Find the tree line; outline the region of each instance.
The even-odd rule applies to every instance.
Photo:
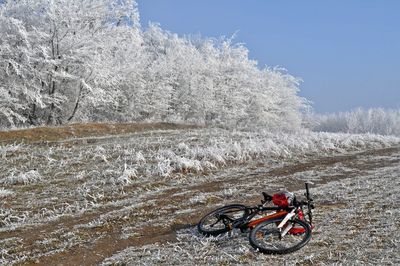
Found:
[[[314,120],[314,124],[311,128],[315,131],[338,132],[355,133],[359,134],[364,133],[368,133],[384,135],[391,135],[400,136],[400,109],[394,109],[372,108],[368,109],[360,108],[355,109],[347,112],[343,112],[325,115],[315,115]]]
[[[239,127],[260,126],[270,129],[296,129],[302,126],[301,111],[308,107],[307,101],[297,95],[300,80],[277,68],[260,68],[256,61],[249,59],[247,47],[236,43],[230,38],[213,39],[196,36],[179,36],[163,29],[157,24],[151,24],[144,30],[140,25],[138,6],[134,0],[89,0],[85,1],[63,0],[30,0],[16,1],[6,0],[0,7],[0,126],[4,128],[43,125],[59,125],[71,122],[102,121],[122,122],[131,121],[161,121]]]

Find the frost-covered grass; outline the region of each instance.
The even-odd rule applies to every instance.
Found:
[[[39,240],[45,241],[45,234],[38,236],[36,230],[30,230],[28,226],[37,227],[52,234],[54,239],[60,236],[55,225],[60,222],[66,223],[69,231],[80,237],[70,243],[52,242],[45,245],[38,244],[37,249],[23,249],[3,258],[7,261],[20,261],[23,256],[39,257],[48,252],[58,252],[82,241],[96,241],[86,230],[99,230],[106,235],[103,229],[127,223],[127,229],[122,230],[120,238],[125,239],[139,235],[141,226],[146,226],[147,219],[162,218],[154,220],[154,224],[167,227],[188,216],[199,206],[212,206],[226,200],[251,195],[258,195],[260,186],[265,187],[265,182],[262,173],[284,165],[320,157],[352,153],[361,151],[397,146],[400,142],[398,138],[373,135],[359,135],[305,132],[289,134],[282,133],[233,131],[221,129],[204,129],[147,131],[115,136],[77,139],[45,143],[0,146],[0,154],[2,158],[0,166],[0,196],[2,200],[0,216],[0,233],[13,235],[14,229],[27,230]],[[207,193],[189,187],[207,185]],[[259,178],[251,178],[252,182],[248,182],[246,178],[249,174],[258,174]],[[296,176],[299,180],[305,179],[307,174]],[[161,203],[164,207],[151,211]],[[327,170],[325,176],[336,172]],[[174,198],[165,202],[162,197]],[[282,177],[279,182],[283,182],[287,177]],[[275,187],[271,181],[270,188]]]
[[[3,181],[2,179],[3,184],[8,185],[24,184],[24,185],[37,183],[38,182],[42,179],[42,177],[38,171],[34,170],[29,170],[28,172],[24,172],[18,173],[11,172],[9,176],[7,176]]]
[[[399,139],[392,137],[384,137],[377,135],[359,135],[305,132],[294,134],[286,134],[282,133],[229,131],[220,129],[201,129],[184,131],[163,131],[140,133],[117,138],[93,139],[90,144],[86,139],[74,146],[67,141],[44,145],[38,144],[2,147],[3,159],[0,168],[0,183],[7,188],[15,190],[15,196],[21,204],[15,214],[28,212],[28,217],[25,222],[42,222],[61,215],[78,213],[107,204],[113,204],[126,197],[125,193],[140,193],[134,186],[143,185],[151,181],[161,180],[165,182],[180,182],[184,176],[201,180],[202,175],[233,165],[257,161],[264,162],[271,160],[288,160],[317,154],[321,156],[387,147],[399,144]],[[24,199],[28,204],[22,203]]]
[[[146,245],[141,247],[130,247],[103,261],[102,265],[152,265],[156,264],[179,265],[231,265],[264,264],[283,265],[306,264],[329,265],[335,264],[344,265],[398,265],[400,258],[398,251],[400,247],[400,224],[399,220],[400,212],[397,207],[400,199],[400,167],[398,166],[371,171],[357,177],[332,182],[312,189],[312,193],[315,198],[317,208],[314,210],[316,227],[313,232],[313,238],[306,247],[294,253],[282,256],[270,255],[264,255],[256,252],[248,243],[248,234],[237,231],[217,237],[205,237],[199,234],[195,227],[178,231],[176,242]]]
[[[9,196],[13,194],[13,191],[11,190],[6,189],[2,188],[0,188],[0,198]]]

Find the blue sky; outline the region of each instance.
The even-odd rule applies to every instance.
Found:
[[[312,101],[315,111],[322,113],[344,111],[360,106],[371,107],[400,108],[400,1],[392,0],[338,0],[316,1],[306,0],[302,1],[236,0],[138,0],[142,26],[147,27],[149,21],[160,23],[162,28],[180,34],[200,34],[205,37],[231,36],[238,30],[236,42],[244,43],[250,51],[250,57],[258,61],[260,66],[280,66],[286,68],[290,74],[303,78],[300,95]]]

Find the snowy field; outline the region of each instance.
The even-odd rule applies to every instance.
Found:
[[[0,264],[39,264],[52,265],[67,261],[71,264],[154,264],[238,264],[259,262],[341,264],[394,264],[398,261],[399,213],[393,204],[399,203],[400,139],[375,135],[358,135],[304,132],[293,134],[260,132],[256,133],[205,128],[178,130],[154,130],[116,136],[90,137],[48,142],[3,144],[0,148],[0,196],[1,200],[0,219]],[[196,233],[194,225],[205,212],[221,205],[234,202],[258,203],[261,190],[272,193],[282,187],[296,191],[302,188],[305,180],[313,181],[317,208],[315,212],[317,226],[312,241],[299,252],[285,256],[266,256],[254,252],[248,244],[247,236],[238,232],[215,239],[203,238]]]

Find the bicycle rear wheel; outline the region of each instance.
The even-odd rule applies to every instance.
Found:
[[[244,217],[246,213],[246,206],[239,204],[234,204],[232,205],[228,205],[217,209],[205,215],[199,222],[197,226],[199,232],[206,236],[215,236],[232,230],[231,224],[236,220]]]
[[[250,243],[254,248],[263,253],[270,254],[284,254],[292,252],[297,250],[301,248],[308,243],[311,238],[311,229],[308,223],[297,219],[292,220],[287,222],[280,231],[278,227],[283,218],[276,219],[269,220],[259,224],[254,228],[250,231],[249,239]],[[285,231],[286,227],[290,225],[292,227],[285,236],[281,236],[281,232]]]

